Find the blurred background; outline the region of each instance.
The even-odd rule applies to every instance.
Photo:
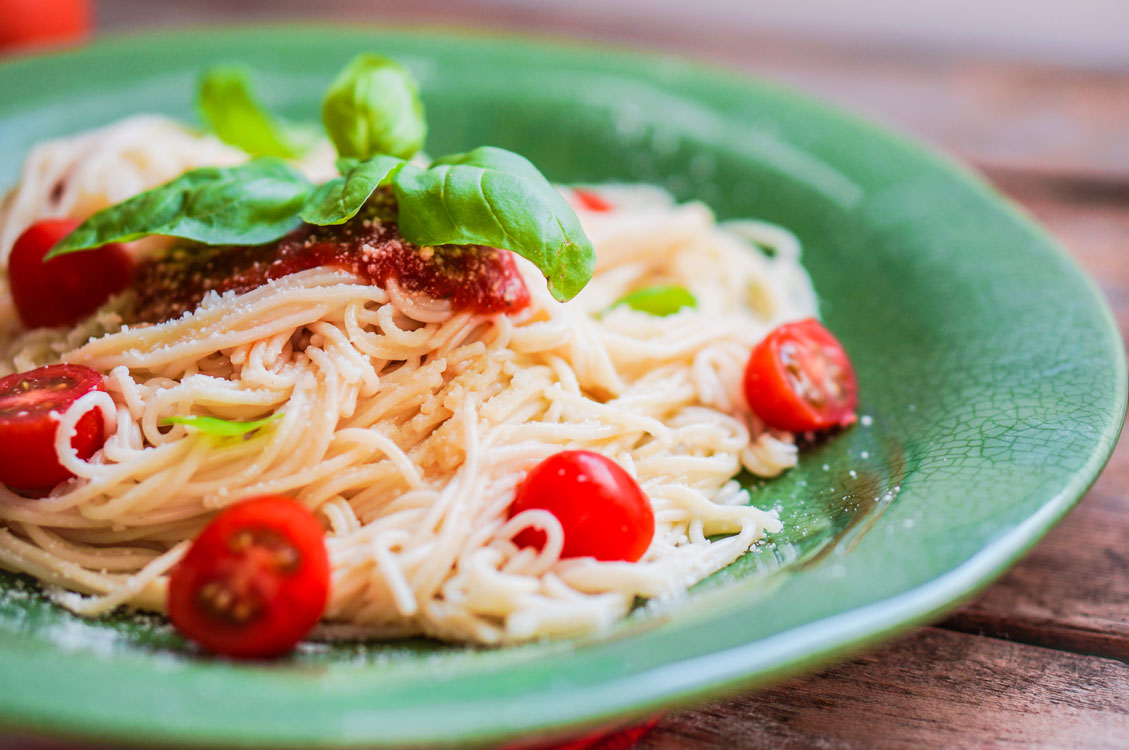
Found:
[[[942,51],[975,51],[1062,63],[1108,67],[1129,67],[1129,4],[1123,0],[839,0],[794,0],[770,3],[741,0],[574,0],[563,2],[543,0],[329,0],[313,3],[303,0],[196,0],[169,2],[154,0],[100,0],[97,19],[108,27],[136,28],[204,17],[216,20],[286,17],[346,18],[374,22],[415,18],[494,26],[548,29],[619,39],[624,36],[667,37],[673,47],[687,36],[725,36],[736,42],[749,33],[770,33],[817,39],[930,47]]]
[[[0,0],[0,7],[9,6],[67,26],[67,16],[85,15],[98,30],[136,29],[185,23],[245,21],[292,18],[346,19],[376,23],[413,19],[497,27],[549,29],[617,39],[623,36],[656,37],[668,34],[674,47],[684,37],[721,35],[735,40],[749,33],[771,33],[814,39],[916,47],[935,52],[975,52],[1055,63],[1106,68],[1129,68],[1129,4],[1121,0],[889,0],[792,0],[787,3],[751,3],[740,0],[573,0],[567,3],[542,0],[322,0],[316,3],[295,0]],[[15,14],[4,13],[9,23]]]
[[[577,0],[317,0],[0,0],[0,56],[68,44],[94,36],[202,24],[248,24],[294,20],[473,28],[545,34],[678,54],[733,67],[803,89],[933,142],[984,169],[1029,171],[1119,181],[1129,179],[1129,18],[1128,0],[791,0],[786,3],[754,3],[737,0]]]

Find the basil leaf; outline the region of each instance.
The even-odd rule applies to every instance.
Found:
[[[207,69],[201,78],[197,93],[197,108],[204,122],[220,139],[253,155],[285,157],[296,157],[307,151],[319,138],[319,131],[312,126],[293,124],[272,115],[253,95],[247,70],[239,67],[220,66]]]
[[[227,420],[215,417],[195,415],[166,417],[160,421],[164,425],[184,424],[208,435],[219,437],[233,437],[244,436],[282,418],[283,414],[279,411],[270,416],[262,419],[244,422]]]
[[[362,54],[355,58],[342,72],[329,89],[323,101],[322,116],[324,126],[340,157],[366,159],[379,154],[387,154],[406,159],[418,152],[424,143],[427,127],[416,83],[406,69],[394,61],[374,54]]]
[[[316,188],[300,214],[302,220],[315,225],[332,225],[341,224],[355,216],[378,187],[389,184],[399,170],[407,162],[393,157],[380,155],[352,166],[344,177],[338,177]]]
[[[360,164],[362,160],[355,158],[338,158],[335,162],[335,167],[340,175],[345,175],[355,167]]]
[[[469,152],[444,157],[425,170],[405,164],[392,180],[398,203],[400,234],[418,245],[479,244],[512,250],[533,262],[545,274],[550,292],[561,302],[574,297],[592,276],[595,260],[593,248],[572,208],[540,172],[525,158],[500,148],[482,147]]]
[[[233,168],[205,167],[187,172],[172,181],[93,214],[45,256],[45,260],[67,253],[98,247],[107,243],[130,241],[149,235],[167,235],[213,245],[248,245],[265,243],[279,238],[299,225],[298,215],[312,188],[307,179],[283,161],[270,157],[263,157]]]
[[[622,305],[626,305],[630,308],[656,316],[664,317],[678,312],[685,307],[695,308],[697,304],[696,300],[692,293],[684,287],[677,285],[656,285],[635,290],[624,296],[611,305],[612,308]]]

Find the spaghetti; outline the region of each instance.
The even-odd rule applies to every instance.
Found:
[[[815,315],[815,298],[791,233],[751,220],[720,225],[701,203],[677,205],[661,189],[611,185],[600,190],[615,211],[576,210],[597,252],[597,272],[582,293],[566,304],[553,299],[539,270],[517,258],[533,303],[514,315],[459,312],[447,302],[410,294],[393,280],[376,287],[341,269],[312,267],[243,293],[208,294],[194,311],[158,325],[124,325],[130,295],[120,295],[73,329],[19,330],[8,299],[0,305],[0,376],[63,360],[103,372],[108,393],[88,393],[60,416],[55,449],[75,479],[34,500],[0,487],[0,566],[42,579],[58,603],[94,617],[121,605],[163,611],[167,573],[215,511],[256,493],[288,493],[323,521],[332,570],[331,597],[317,636],[326,637],[419,635],[493,645],[596,631],[626,615],[637,597],[671,598],[735,560],[781,523],[756,506],[734,478],[743,468],[761,476],[774,476],[797,461],[793,436],[762,425],[745,407],[741,375],[751,348],[778,324]],[[0,207],[0,258],[24,227],[45,216],[80,217],[201,164],[238,164],[246,155],[161,118],[140,116],[92,133],[39,145],[29,158],[20,183]],[[507,515],[516,487],[534,464],[564,449],[587,449],[609,457],[633,475],[653,504],[655,537],[639,563],[560,558],[562,531],[555,517],[542,509]],[[679,284],[692,292],[699,306],[661,318],[613,303],[633,290],[653,284]],[[245,438],[217,438],[162,420],[185,413],[245,421],[280,415]],[[90,460],[79,459],[67,440],[74,425],[93,405],[102,409],[108,440]],[[512,543],[529,526],[545,531],[541,550]],[[325,174],[328,158],[318,153],[300,166],[309,174]]]

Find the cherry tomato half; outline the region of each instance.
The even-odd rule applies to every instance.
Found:
[[[308,509],[288,497],[265,496],[246,500],[225,509],[207,524],[169,576],[168,615],[181,634],[215,653],[237,658],[265,658],[278,656],[290,650],[309,633],[323,613],[328,597],[330,570],[322,526]]]
[[[51,414],[61,414],[80,397],[92,391],[105,391],[102,375],[89,367],[69,364],[56,364],[0,378],[0,482],[10,487],[25,490],[39,490],[48,489],[74,475],[61,466],[55,448],[55,439],[58,422]],[[103,415],[94,408],[79,420],[71,443],[80,458],[87,459],[102,446],[105,440]]]
[[[794,432],[815,431],[851,425],[856,419],[857,381],[853,366],[838,340],[816,319],[807,319],[802,321],[780,325],[766,336],[754,349],[746,367],[744,378],[745,393],[750,409],[769,426]]]
[[[114,294],[123,290],[132,281],[133,261],[124,246],[114,243],[91,250],[64,255],[43,263],[43,258],[55,245],[78,226],[79,222],[68,219],[47,219],[35,223],[22,233],[14,244],[9,260],[9,282],[14,303],[24,325],[29,328],[73,325],[95,311]]]
[[[606,212],[612,210],[612,205],[606,201],[603,197],[596,193],[591,191],[580,189],[574,189],[573,193],[577,201],[581,207],[589,211],[596,212]]]
[[[546,509],[559,520],[564,534],[562,558],[591,556],[599,560],[636,562],[646,551],[654,534],[655,524],[651,503],[633,478],[616,463],[596,452],[572,450],[555,454],[533,468],[518,488],[510,512],[511,517],[529,509]],[[518,546],[543,547],[546,537],[540,529],[529,528],[520,532],[513,540]]]

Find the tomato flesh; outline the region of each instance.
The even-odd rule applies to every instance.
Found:
[[[580,189],[574,189],[573,192],[576,200],[583,209],[594,212],[604,212],[611,211],[613,206],[597,193],[591,191]]]
[[[615,462],[592,451],[570,450],[555,454],[533,468],[518,488],[510,512],[511,517],[526,510],[543,509],[553,514],[561,524],[565,541],[560,557],[567,558],[591,556],[599,560],[636,562],[646,551],[654,535],[655,521],[651,503],[634,479]],[[514,542],[520,547],[543,547],[547,536],[540,529],[528,528],[515,535]]]
[[[79,222],[68,219],[49,219],[37,222],[22,233],[13,246],[9,261],[9,282],[14,303],[23,324],[28,328],[73,325],[94,312],[113,295],[125,289],[132,279],[133,267],[131,257],[123,245],[112,243],[95,249],[60,256],[44,262],[43,258],[54,246],[78,226]]]
[[[55,448],[55,437],[58,423],[54,415],[60,415],[81,396],[93,391],[105,391],[102,375],[82,365],[56,364],[0,378],[0,483],[19,490],[45,490],[74,476],[60,464]],[[87,459],[105,443],[103,416],[98,409],[92,409],[77,422],[71,444],[80,458]]]
[[[848,426],[856,421],[857,394],[858,388],[854,368],[838,340],[816,319],[807,319],[778,326],[754,348],[745,370],[744,389],[750,409],[769,426],[794,432],[816,431]]]
[[[322,527],[310,511],[289,497],[265,496],[239,502],[221,512],[205,526],[170,575],[168,594],[168,615],[180,633],[209,650],[230,657],[246,659],[277,657],[289,651],[309,633],[324,612],[329,592],[330,567]]]

